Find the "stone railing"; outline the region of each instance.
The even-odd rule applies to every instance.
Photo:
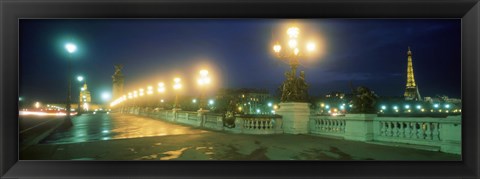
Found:
[[[176,116],[177,117],[171,120],[173,121],[184,124],[196,126],[200,126],[201,124],[201,116],[197,115],[199,114],[195,112],[181,112],[173,113],[172,111],[172,115],[175,114]]]
[[[222,115],[208,114],[204,114],[206,115],[202,115],[203,121],[202,127],[203,127],[216,130],[223,130],[224,128],[223,121],[223,117]]]
[[[403,143],[421,145],[435,146],[439,147],[441,151],[452,153],[461,153],[461,121],[460,116],[452,116],[445,118],[419,118],[379,117],[375,118],[374,123],[374,141]]]
[[[328,116],[311,116],[310,119],[309,127],[310,129],[310,133],[317,134],[329,135],[334,136],[343,136],[345,133],[345,118],[336,117]]]
[[[345,116],[315,116],[303,111],[298,115],[290,114],[289,108],[283,110],[284,115],[268,116],[238,116],[226,119],[225,116],[209,113],[163,110],[157,111],[150,109],[141,109],[137,107],[125,110],[127,113],[161,119],[177,123],[217,130],[248,134],[278,134],[282,133],[297,134],[313,134],[327,136],[332,136],[348,140],[383,143],[381,144],[388,144],[392,143],[396,145],[400,143],[406,146],[424,145],[443,152],[461,154],[461,116],[452,116],[445,118],[411,117],[379,117],[375,114],[348,114]],[[296,104],[289,104],[292,106],[303,110],[304,106],[300,106]]]
[[[257,116],[253,117],[245,116],[237,116],[235,119],[235,127],[233,130],[234,132],[250,134],[278,134],[283,133],[282,124],[282,117],[280,116]]]
[[[453,116],[445,118],[409,117],[378,117],[374,114],[348,114],[345,116],[311,116],[309,122],[309,132],[313,134],[339,137],[347,140],[364,141],[372,141],[384,143],[398,143],[429,146],[436,147],[443,152],[461,154],[461,116]]]
[[[283,133],[282,124],[282,120],[281,116],[265,116],[245,117],[239,116],[235,117],[235,125],[232,129],[224,126],[224,119],[223,115],[208,113],[191,112],[183,111],[161,110],[156,111],[152,109],[142,108],[131,108],[127,110],[124,110],[126,113],[143,116],[147,116],[152,118],[159,119],[181,124],[184,124],[197,127],[203,127],[208,129],[217,130],[223,130],[237,133],[254,134],[276,134]]]

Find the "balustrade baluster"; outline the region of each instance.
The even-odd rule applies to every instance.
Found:
[[[380,135],[382,136],[386,136],[386,122],[385,121],[381,121],[380,124]]]
[[[345,132],[345,122],[343,119],[341,122],[341,131],[344,132]]]
[[[406,126],[404,131],[405,135],[405,138],[411,138],[411,122],[405,122]]]
[[[406,126],[405,122],[399,122],[400,127],[399,130],[399,137],[404,138],[405,138],[405,126]]]
[[[417,133],[418,129],[418,123],[416,122],[412,122],[413,126],[412,124],[412,129],[411,134],[412,138],[417,139],[418,137]]]
[[[439,129],[439,123],[433,123],[433,127],[432,125],[433,128],[432,133],[433,137],[432,135],[432,140],[440,140],[439,137],[440,130]]]
[[[398,122],[393,122],[393,129],[392,133],[393,131],[392,136],[394,137],[398,137]]]
[[[324,119],[319,119],[320,121],[320,126],[322,131],[326,130],[325,129],[325,123]]]
[[[386,136],[388,136],[388,137],[392,136],[392,124],[389,120],[389,122],[387,122],[386,128],[387,126],[386,132]]]
[[[431,123],[426,123],[426,138],[424,139],[431,140],[432,138],[431,139],[432,136]]]
[[[423,126],[423,124],[421,123],[416,123],[418,124],[417,133],[417,138],[422,139],[424,139]]]

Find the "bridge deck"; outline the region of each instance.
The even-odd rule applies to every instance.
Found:
[[[291,135],[287,134],[271,135],[256,135],[234,134],[223,132],[207,131],[174,124],[144,117],[113,115],[109,114],[97,118],[80,116],[86,118],[74,120],[78,124],[70,130],[78,132],[72,132],[70,138],[74,139],[76,134],[80,135],[80,121],[96,123],[94,120],[103,120],[98,124],[107,123],[111,127],[108,133],[85,132],[82,136],[87,135],[95,136],[93,140],[67,143],[59,139],[57,143],[52,138],[46,143],[34,145],[21,152],[20,159],[71,160],[168,160],[176,159],[181,160],[312,160],[443,160],[461,160],[461,156],[457,155],[431,151],[350,141],[307,135]],[[133,130],[117,130],[122,127],[129,126]],[[127,136],[126,133],[131,133],[130,137],[117,137],[120,136]],[[99,136],[109,136],[110,138],[100,138]],[[148,130],[153,135],[146,135]]]

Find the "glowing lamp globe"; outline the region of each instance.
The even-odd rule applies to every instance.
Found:
[[[69,43],[68,42],[65,46],[65,49],[70,53],[74,53],[75,52],[77,48],[75,44]]]

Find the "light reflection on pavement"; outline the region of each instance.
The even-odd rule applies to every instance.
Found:
[[[82,114],[81,116],[77,116],[72,119],[74,125],[72,128],[62,131],[58,130],[41,142],[43,143],[52,144],[85,142],[92,141],[117,139],[136,138],[158,136],[190,134],[195,134],[209,132],[204,130],[173,124],[159,120],[136,116],[112,113],[108,114],[102,113],[104,114]]]

